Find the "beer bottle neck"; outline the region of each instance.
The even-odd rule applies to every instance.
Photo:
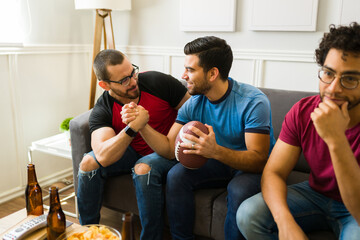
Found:
[[[49,188],[50,200],[50,210],[57,210],[61,209],[61,206],[58,192],[58,188],[56,187],[51,187]]]
[[[28,164],[27,168],[28,170],[28,184],[35,184],[37,183],[37,179],[35,169],[35,165],[31,164]]]

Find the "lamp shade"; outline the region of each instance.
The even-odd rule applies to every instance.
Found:
[[[102,9],[121,10],[131,10],[131,0],[75,0],[75,9]]]

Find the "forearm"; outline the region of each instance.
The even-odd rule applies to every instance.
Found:
[[[238,151],[229,149],[218,145],[213,158],[222,162],[232,167],[232,168],[241,170],[247,172],[258,173],[262,172],[267,160],[267,155],[263,153],[258,152],[254,150]]]
[[[265,201],[271,212],[279,230],[279,240],[298,239],[307,239],[305,234],[295,220],[290,211],[287,201],[287,187],[286,180],[297,162],[302,149],[297,146],[290,145],[280,140],[278,140],[275,145],[263,172],[261,183],[262,194]]]
[[[113,137],[105,141],[100,143],[92,144],[92,148],[93,148],[95,155],[100,164],[104,167],[111,165],[120,159],[123,155],[131,142],[133,138],[129,136],[122,129],[122,131]]]
[[[160,133],[155,130],[149,125],[147,124],[145,127],[140,130],[140,133],[143,138],[150,147],[158,154],[164,157],[169,159],[173,159],[175,157],[174,152],[174,143],[170,144],[168,137]]]
[[[359,179],[360,175],[360,168],[345,135],[340,138],[336,138],[334,142],[328,144],[329,149],[333,165],[336,178],[339,188],[342,199],[346,207],[358,223],[360,226],[360,183]]]
[[[273,172],[268,172],[264,171],[261,182],[261,186],[263,197],[270,210],[277,225],[279,229],[286,228],[285,226],[290,223],[296,223],[290,211],[286,200],[287,198],[287,187],[285,179],[278,175]]]

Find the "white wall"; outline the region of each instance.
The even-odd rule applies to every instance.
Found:
[[[76,52],[73,48],[55,47],[39,47],[26,47],[18,51],[9,53],[0,51],[0,104],[2,115],[0,122],[1,139],[0,144],[0,168],[2,172],[0,179],[0,202],[23,193],[26,178],[27,150],[33,141],[59,133],[60,122],[67,117],[75,116],[87,110],[87,102],[89,85],[90,60],[88,47],[82,50],[79,46]],[[70,174],[72,170],[71,160],[61,158],[46,154],[34,152],[33,159],[36,166],[38,180],[44,185]]]
[[[0,47],[0,104],[2,115],[0,119],[0,167],[3,171],[0,177],[0,202],[23,193],[26,179],[27,148],[33,141],[56,134],[61,121],[67,117],[77,115],[87,110],[88,105],[90,70],[92,52],[94,12],[87,10],[75,10],[73,0],[22,0],[22,18],[25,28],[24,48],[12,48]],[[132,0],[132,11],[124,12],[112,12],[116,47],[127,53],[132,61],[140,66],[140,70],[157,70],[170,73],[179,79],[183,70],[183,46],[188,42],[200,36],[215,35],[227,40],[234,52],[234,60],[231,76],[237,80],[259,86],[272,88],[317,91],[317,67],[314,62],[313,53],[320,39],[330,23],[340,24],[342,4],[356,0],[319,0],[317,32],[257,32],[249,30],[251,0],[238,0],[236,10],[236,32],[183,32],[179,30],[179,0]],[[37,167],[38,178],[41,184],[49,183],[71,173],[72,166],[70,160],[34,152],[33,159]],[[27,11],[27,1],[29,3],[30,15]]]

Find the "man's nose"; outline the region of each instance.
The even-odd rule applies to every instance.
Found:
[[[186,73],[187,72],[184,72],[181,77],[181,78],[185,80],[189,78],[188,77]]]
[[[135,78],[133,75],[130,79],[130,84],[128,85],[132,85],[132,81],[136,82],[134,83],[137,84],[138,78]]]
[[[330,83],[328,87],[329,91],[334,92],[334,93],[337,92],[341,92],[343,89],[341,83],[341,77],[336,76],[334,80]]]

